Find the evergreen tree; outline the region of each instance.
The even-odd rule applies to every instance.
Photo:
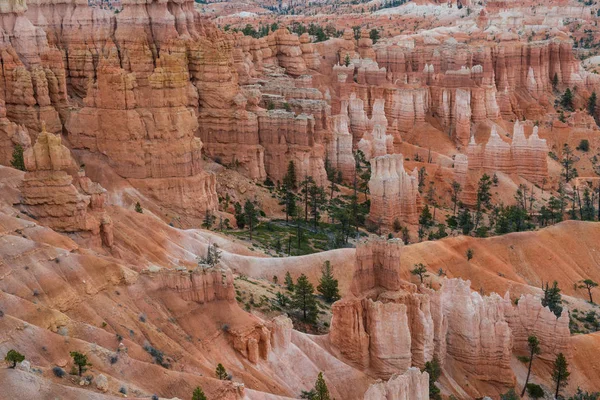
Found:
[[[567,111],[573,111],[573,95],[570,89],[571,88],[567,88],[561,98],[560,103]]]
[[[541,350],[539,345],[539,341],[535,335],[528,336],[528,346],[530,353],[529,358],[528,371],[523,389],[521,395],[523,397],[527,388],[530,376],[533,360],[535,356],[540,354]]]
[[[294,194],[290,189],[286,188],[285,187],[284,202],[285,208],[286,222],[288,222],[290,216],[293,217],[296,215],[297,209],[296,202],[296,198]]]
[[[203,391],[200,387],[196,387],[194,391],[193,392],[192,400],[207,400],[207,398]]]
[[[308,203],[310,208],[310,212],[313,222],[313,228],[317,229],[320,218],[321,212],[326,202],[325,193],[322,187],[318,186],[314,181],[310,183],[308,190]]]
[[[594,117],[595,117],[596,112],[597,98],[596,92],[594,91],[589,98],[587,104],[587,110],[589,114],[590,115]]]
[[[350,65],[351,61],[349,54],[346,54],[344,62],[344,64],[347,68]]]
[[[559,74],[555,73],[552,80],[552,86],[554,90],[556,90],[559,82],[558,75]]]
[[[461,191],[462,191],[461,186],[457,181],[453,181],[452,184],[452,195],[451,193],[452,199],[451,197],[454,206],[453,207],[453,215],[456,215],[456,210],[459,200],[459,195]]]
[[[83,372],[87,371],[87,367],[93,365],[88,362],[88,360],[87,355],[84,354],[77,351],[72,351],[74,352],[70,352],[70,355],[73,359],[74,364],[77,366],[78,370],[78,375],[81,376]]]
[[[214,223],[216,218],[212,213],[210,210],[206,210],[204,219],[202,225],[203,228],[207,229],[211,229]]]
[[[419,218],[419,224],[425,228],[426,228],[430,227],[433,223],[433,218],[428,206],[429,205],[425,205],[422,210],[421,214]]]
[[[427,372],[429,376],[429,393],[430,399],[441,400],[440,389],[434,384],[439,378],[441,374],[441,368],[438,360],[435,355],[431,361],[426,362],[423,371]]]
[[[596,287],[598,287],[598,283],[597,283],[591,279],[587,279],[580,281],[581,284],[577,287],[581,288],[585,288],[588,292],[590,303],[594,304],[592,295],[591,290]]]
[[[420,280],[420,283],[423,284],[423,282],[424,278],[428,277],[427,270],[425,265],[421,263],[419,263],[414,265],[415,268],[410,271],[412,275],[418,276]]]
[[[570,374],[568,370],[568,363],[563,353],[559,353],[556,358],[554,363],[552,375],[552,380],[556,383],[555,398],[559,398],[560,389],[567,385]]]
[[[308,221],[309,207],[309,199],[312,186],[315,185],[314,178],[313,180],[312,176],[308,176],[304,178],[304,179],[300,184],[301,188],[302,186],[301,192],[303,196],[304,202],[304,221],[306,222]]]
[[[469,262],[472,258],[473,258],[474,254],[473,250],[470,248],[468,249],[467,249],[466,253],[466,257]]]
[[[326,302],[331,303],[339,299],[340,298],[338,286],[338,280],[334,278],[331,266],[330,261],[326,260],[324,264],[322,271],[322,275],[318,286],[317,287],[317,291],[322,295]]]
[[[562,305],[562,301],[561,290],[558,286],[557,281],[554,281],[552,287],[549,287],[547,282],[545,287],[543,287],[544,296],[541,301],[543,306],[548,308],[557,316],[555,317],[560,317],[563,309]]]
[[[135,211],[138,213],[143,213],[143,209],[139,201],[137,203],[136,201],[135,207]]]
[[[592,393],[585,392],[578,388],[576,394],[568,399],[571,400],[599,400],[600,398],[600,392],[596,392]]]
[[[314,293],[314,286],[309,282],[307,277],[303,274],[298,279],[296,283],[292,297],[292,306],[302,312],[302,321],[314,323],[317,317],[317,305]]]
[[[292,291],[294,291],[294,287],[295,287],[293,280],[288,270],[285,275],[284,282],[287,289],[287,290]]]
[[[315,396],[312,398],[315,400],[331,400],[331,398],[325,381],[323,377],[323,373],[321,372],[320,372],[317,378],[315,385]]]
[[[249,230],[250,234],[250,240],[252,240],[253,234],[254,229],[258,223],[258,211],[255,206],[254,203],[247,199],[244,205],[244,209],[245,223]]]
[[[23,147],[19,144],[16,144],[13,151],[11,163],[12,167],[19,170],[24,171],[26,170],[24,162],[24,151]]]
[[[25,360],[25,356],[13,349],[12,349],[7,352],[6,358],[5,356],[5,361],[13,364],[9,367],[11,368],[15,368],[17,363],[19,363]]]
[[[286,174],[283,179],[283,186],[289,190],[296,190],[297,188],[297,181],[295,165],[293,161],[289,161],[287,170]]]
[[[373,42],[373,44],[378,43],[376,42],[380,39],[380,35],[378,30],[374,28],[370,30],[369,36],[370,38]]]
[[[286,295],[280,292],[279,291],[276,295],[276,301],[281,307],[285,307],[289,304],[290,300]]]
[[[572,179],[578,176],[577,169],[573,167],[575,161],[575,157],[573,153],[568,144],[564,144],[563,149],[563,156],[561,161],[562,169],[562,175],[567,183]]]
[[[216,368],[215,373],[216,377],[220,380],[227,380],[229,375],[226,370],[224,366],[220,363],[219,363]]]
[[[209,244],[206,257],[198,257],[198,265],[209,265],[210,267],[214,267],[220,262],[221,256],[221,252],[218,247],[219,246],[215,243]]]
[[[245,225],[245,222],[246,218],[242,207],[240,203],[236,202],[235,204],[234,202],[234,214],[236,221],[236,223],[239,229],[244,229]]]

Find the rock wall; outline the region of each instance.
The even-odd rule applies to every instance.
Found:
[[[446,362],[451,359],[472,377],[480,381],[493,382],[509,386],[515,383],[515,379],[510,364],[513,343],[511,330],[504,314],[503,299],[495,293],[488,297],[482,297],[479,293],[470,291],[470,282],[457,279],[445,279],[441,289],[441,301],[444,313],[448,322],[448,327],[446,341]]]
[[[235,302],[235,292],[233,282],[233,276],[230,270],[216,267],[208,268],[199,267],[191,271],[185,270],[184,271],[163,269],[156,273],[149,273],[149,276],[157,281],[157,289],[171,292],[174,291],[182,299],[186,301],[201,303],[201,304],[216,301],[222,301]]]
[[[427,372],[422,372],[416,368],[409,368],[405,373],[394,376],[385,382],[379,381],[371,385],[364,396],[364,400],[425,400],[429,399],[429,376]]]
[[[554,313],[547,308],[542,306],[540,298],[530,295],[522,295],[515,307],[511,301],[509,296],[505,296],[505,315],[512,332],[514,340],[514,351],[519,354],[528,356],[529,352],[527,341],[530,335],[534,335],[539,339],[541,352],[539,357],[552,363],[558,353],[569,354],[569,340],[570,336],[568,311],[564,309],[561,316],[557,318]]]
[[[105,190],[99,185],[92,182],[77,166],[71,156],[70,152],[61,142],[60,136],[47,132],[44,126],[33,147],[27,149],[24,154],[25,166],[27,170],[22,183],[20,205],[25,212],[41,224],[57,231],[73,233],[87,233],[101,240],[104,245],[111,247],[113,242],[112,223],[104,211]]]
[[[363,293],[378,287],[392,291],[399,290],[402,286],[400,275],[400,260],[403,244],[401,240],[397,239],[387,240],[375,237],[364,241],[359,242],[356,247],[355,266],[351,286],[351,291],[355,296],[359,296]]]
[[[523,315],[527,302],[523,306],[523,310],[513,309],[510,303],[495,294],[485,297],[470,290],[470,282],[457,279],[445,279],[440,290],[416,286],[400,279],[401,267],[399,260],[401,245],[397,240],[374,239],[360,244],[357,248],[355,269],[350,296],[337,301],[332,308],[333,313],[329,338],[332,348],[344,359],[374,376],[387,379],[396,374],[402,374],[411,367],[423,368],[426,362],[436,357],[450,376],[462,380],[466,373],[470,381],[480,381],[501,387],[513,387],[515,380],[510,364],[513,350],[513,336],[510,324],[518,324],[518,315]],[[377,384],[372,393],[381,393],[382,385]],[[542,324],[548,333],[548,325]]]
[[[501,172],[507,174],[517,174],[539,185],[549,176],[548,171],[547,157],[548,149],[545,139],[539,139],[537,126],[533,126],[533,132],[527,139],[524,134],[524,126],[517,120],[514,125],[512,142],[508,143],[498,134],[496,126],[492,127],[490,137],[486,145],[477,145],[473,136],[467,148],[468,170],[475,172],[483,171],[491,175],[496,172]],[[462,156],[458,165],[455,162],[455,170],[458,166],[461,171],[456,170],[456,174],[462,177],[464,174]]]
[[[402,154],[394,154],[372,158],[371,163],[371,177],[369,183],[371,199],[369,219],[377,224],[390,227],[395,220],[411,224],[417,224],[421,203],[418,188],[418,174],[416,169],[409,175],[404,169],[404,159]]]

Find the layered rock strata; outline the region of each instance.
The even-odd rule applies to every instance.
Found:
[[[498,172],[509,174],[517,174],[540,186],[548,176],[547,154],[548,150],[545,139],[540,139],[538,135],[538,128],[534,125],[532,134],[526,139],[524,132],[524,126],[517,120],[514,127],[512,140],[511,144],[501,138],[497,131],[496,125],[492,127],[490,137],[486,145],[477,145],[473,136],[467,148],[468,166],[468,171],[481,171],[491,174]],[[461,160],[458,165],[461,171],[456,171],[457,175],[463,176],[462,165],[463,161],[461,156]]]
[[[394,154],[372,158],[371,163],[372,172],[369,182],[369,187],[371,198],[370,212],[369,219],[377,224],[390,227],[395,220],[412,224],[417,223],[421,202],[418,190],[418,176],[416,168],[410,175],[404,169],[404,159],[402,154]]]
[[[99,185],[91,181],[77,166],[72,158],[69,150],[61,144],[61,137],[48,132],[44,128],[38,136],[35,145],[25,151],[24,156],[25,166],[27,170],[21,188],[22,196],[20,204],[24,211],[40,223],[57,231],[73,233],[89,233],[93,236],[100,237],[105,245],[111,247],[113,242],[112,222],[104,210],[105,190]]]

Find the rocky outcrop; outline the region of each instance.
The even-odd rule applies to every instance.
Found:
[[[283,110],[258,111],[259,120],[260,138],[261,144],[264,148],[264,158],[265,168],[269,176],[275,181],[282,182],[285,175],[289,161],[293,161],[296,168],[296,173],[298,177],[312,176],[316,183],[323,186],[327,180],[324,163],[325,155],[323,146],[315,141],[315,121],[312,116],[304,114],[297,115]]]
[[[554,361],[557,353],[569,354],[569,340],[570,336],[568,311],[565,309],[559,318],[548,308],[542,306],[541,299],[532,295],[523,295],[519,298],[516,306],[514,306],[507,293],[505,297],[504,310],[505,315],[512,332],[514,340],[514,351],[519,354],[525,355],[529,354],[528,341],[528,337],[534,335],[539,339],[541,353],[540,351],[539,357],[550,362]]]
[[[448,323],[446,342],[446,362],[452,360],[473,378],[482,381],[493,382],[509,386],[514,384],[515,379],[509,363],[512,356],[512,337],[511,330],[504,314],[503,299],[495,293],[488,297],[482,297],[479,293],[470,291],[470,282],[457,279],[446,279],[443,283],[440,294],[444,314]]]
[[[197,93],[190,80],[182,54],[170,54],[165,50],[161,58],[157,59],[157,68],[142,82],[134,75],[113,64],[117,61],[109,58],[100,61],[98,78],[90,84],[85,101],[85,107],[71,114],[67,127],[72,145],[76,148],[106,154],[110,164],[120,176],[128,178],[134,186],[160,203],[190,215],[201,216],[208,210],[216,209],[217,203],[214,176],[203,171],[201,154],[202,142],[193,135],[198,126],[193,106],[197,100]]]
[[[423,367],[426,362],[432,359],[434,348],[434,330],[429,301],[429,296],[418,293],[416,286],[400,280],[400,256],[402,244],[398,239],[387,240],[375,238],[362,242],[357,247],[355,267],[351,288],[353,296],[334,303],[332,310],[333,315],[329,337],[333,346],[339,351],[342,356],[364,369],[370,370],[378,376],[388,378],[396,373],[401,373],[411,366]]]
[[[355,169],[355,161],[353,151],[352,136],[349,131],[348,126],[348,117],[345,115],[337,115],[332,117],[332,136],[327,148],[327,160],[330,164],[330,166],[341,173],[343,181],[349,181],[353,178]]]
[[[176,270],[162,269],[157,272],[148,272],[147,275],[152,280],[157,290],[162,291],[174,292],[183,300],[202,304],[217,301],[222,301],[235,302],[235,294],[233,282],[233,275],[229,269],[217,267],[200,266],[190,271],[186,270]]]
[[[87,233],[95,237],[101,238],[103,244],[110,247],[113,241],[112,230],[112,223],[104,211],[104,202],[105,190],[99,185],[91,181],[78,167],[72,158],[69,150],[61,144],[60,136],[47,132],[44,126],[42,131],[38,136],[35,145],[25,151],[24,156],[25,166],[27,170],[21,188],[22,196],[20,204],[24,211],[40,223],[57,231],[73,233]]]
[[[266,360],[271,350],[271,333],[267,327],[259,323],[254,325],[250,325],[239,329],[231,329],[227,332],[233,337],[233,347],[251,362],[256,363],[261,359]]]
[[[351,290],[354,295],[359,296],[365,292],[375,288],[382,288],[386,290],[395,291],[402,288],[402,284],[400,276],[400,259],[403,243],[398,239],[387,240],[379,238],[373,238],[358,243],[356,247],[355,266],[351,286]]]
[[[380,225],[391,226],[395,220],[413,224],[417,223],[420,206],[420,196],[418,190],[418,180],[416,168],[410,175],[404,169],[404,159],[402,154],[392,154],[373,158],[371,162],[372,170],[369,186],[371,201],[369,219]]]
[[[526,139],[524,132],[524,127],[520,122],[515,121],[512,142],[510,143],[502,139],[498,133],[495,124],[492,128],[489,140],[485,145],[477,145],[472,137],[467,149],[468,163],[468,171],[481,171],[491,174],[498,172],[509,174],[515,173],[537,184],[541,185],[548,176],[547,154],[548,150],[545,139],[539,139],[537,126],[533,127],[532,134]],[[455,168],[463,168],[462,160],[459,164],[455,164]],[[456,172],[462,176],[463,172]]]
[[[383,99],[379,99],[374,102],[373,106],[372,117],[369,121],[369,126],[372,126],[372,132],[365,132],[358,143],[358,149],[362,151],[366,160],[370,160],[372,158],[394,153],[394,139],[392,135],[386,134],[387,126],[387,119],[385,115]]]
[[[364,400],[425,400],[429,399],[429,376],[427,372],[422,372],[416,368],[410,368],[402,374],[393,376],[386,382],[379,381],[371,385],[364,396]]]

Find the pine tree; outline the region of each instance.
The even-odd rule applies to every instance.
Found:
[[[554,90],[556,90],[559,82],[558,74],[556,73],[555,73],[552,80],[552,86]]]
[[[323,373],[321,372],[320,372],[317,378],[315,385],[315,396],[312,398],[315,400],[331,400],[331,398],[325,381],[323,377]]]
[[[441,370],[438,359],[434,355],[434,358],[430,361],[426,362],[423,371],[427,372],[429,376],[429,391],[430,399],[441,400],[440,389],[434,384],[439,378],[441,374]]]
[[[293,161],[289,161],[287,170],[286,174],[283,179],[283,186],[289,190],[296,190],[297,188],[297,181],[295,165]]]
[[[377,29],[373,28],[374,29],[371,29],[369,34],[370,38],[373,42],[373,44],[377,43],[380,37],[379,31]]]
[[[245,225],[245,221],[246,219],[242,206],[239,202],[235,202],[237,203],[234,203],[234,214],[236,221],[236,223],[239,229],[244,229]]]
[[[423,282],[424,278],[430,276],[427,274],[427,270],[425,265],[421,263],[419,263],[414,265],[414,269],[410,271],[412,275],[418,276],[420,280],[420,283],[423,284]]]
[[[590,116],[595,116],[596,113],[597,97],[595,90],[590,96],[587,103],[587,110]]]
[[[23,148],[20,144],[16,144],[13,151],[12,157],[11,164],[14,168],[19,170],[24,171],[26,170],[24,162],[24,150]]]
[[[143,213],[143,209],[139,201],[137,203],[136,201],[135,207],[135,211],[138,213]]]
[[[84,354],[76,351],[72,351],[74,352],[70,352],[70,355],[73,359],[74,363],[78,368],[78,373],[80,377],[84,371],[85,372],[88,366],[92,366],[91,365],[88,361],[87,355]]]
[[[549,308],[556,316],[556,317],[560,317],[563,309],[562,305],[562,301],[561,290],[558,286],[557,281],[554,281],[552,287],[549,287],[547,282],[545,288],[543,288],[544,296],[541,301],[542,305]]]
[[[202,225],[203,228],[207,229],[211,229],[214,223],[216,218],[212,213],[210,210],[206,210],[204,219]]]
[[[302,319],[306,322],[314,323],[316,321],[317,313],[317,305],[314,293],[314,286],[309,282],[307,277],[303,273],[298,279],[296,283],[292,297],[292,307],[299,310],[302,312]]]
[[[350,65],[351,61],[349,54],[346,54],[344,62],[345,66],[348,67]]]
[[[563,170],[561,175],[564,177],[567,183],[572,179],[578,176],[577,169],[573,167],[575,161],[575,157],[573,152],[566,143],[563,147],[563,157],[561,161],[562,168]]]
[[[456,210],[459,200],[459,195],[462,190],[461,187],[460,183],[453,181],[452,184],[452,190],[451,199],[453,203],[453,215],[456,215]]]
[[[559,398],[560,389],[567,385],[570,374],[568,370],[568,363],[563,353],[559,353],[556,358],[554,363],[552,375],[552,380],[556,383],[555,398]]]
[[[216,377],[221,380],[225,380],[228,379],[228,375],[229,376],[224,366],[220,363],[219,363],[216,368],[215,373]]]
[[[297,211],[296,208],[296,199],[294,193],[289,188],[285,188],[284,201],[285,208],[286,222],[290,221],[289,220],[289,217],[293,217],[295,216]]]
[[[310,213],[313,220],[313,228],[316,230],[318,226],[318,222],[320,218],[321,212],[326,202],[324,190],[312,181],[308,189],[308,204],[310,208]]]
[[[321,293],[326,302],[331,303],[339,299],[340,298],[338,286],[338,280],[334,278],[331,266],[330,261],[325,261],[322,271],[322,276],[319,284],[317,287],[318,292]]]
[[[295,287],[293,280],[289,271],[287,271],[285,275],[284,282],[287,289],[287,290],[292,291],[294,291],[294,287]]]
[[[577,287],[581,288],[585,288],[588,292],[590,303],[594,304],[592,295],[591,290],[596,287],[598,287],[598,283],[597,283],[591,279],[587,279],[580,281],[581,283],[582,284]]]
[[[523,397],[527,388],[530,376],[533,360],[535,356],[540,354],[541,350],[539,345],[539,341],[535,335],[528,336],[528,347],[530,351],[528,371],[523,389],[521,395]]]
[[[200,387],[196,387],[194,391],[193,392],[192,400],[207,400],[207,398],[203,391]]]
[[[568,87],[561,98],[560,103],[567,111],[573,111],[573,96],[572,91]]]
[[[248,226],[250,234],[250,240],[252,240],[253,234],[254,229],[258,223],[258,212],[253,202],[249,200],[246,200],[244,207],[245,224]]]

